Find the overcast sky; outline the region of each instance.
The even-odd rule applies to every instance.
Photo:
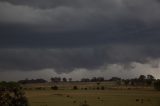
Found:
[[[108,78],[115,76],[126,78],[134,77],[143,74],[151,74],[160,79],[160,11],[160,0],[86,0],[0,0],[0,80],[15,80],[27,78],[43,78],[48,79],[53,76],[73,77],[77,80],[84,77],[102,76]]]

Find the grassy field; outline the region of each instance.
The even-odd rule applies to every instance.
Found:
[[[31,106],[160,106],[160,92],[156,91],[155,91],[152,89],[145,88],[141,89],[124,89],[121,87],[120,87],[117,89],[116,90],[114,86],[112,90],[108,88],[104,90],[89,90],[91,89],[83,90],[62,89],[58,90],[52,90],[48,88],[44,90],[38,90],[34,89],[30,90],[26,90],[26,95],[28,98],[29,102]],[[81,87],[87,86],[88,85],[93,87],[93,84],[89,84],[85,85],[86,84],[80,84]],[[62,83],[61,88],[64,88],[63,84]],[[72,85],[68,85],[67,88],[71,86]],[[36,86],[35,84],[34,88]],[[84,105],[87,104],[89,105]]]

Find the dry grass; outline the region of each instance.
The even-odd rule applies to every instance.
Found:
[[[111,84],[111,86],[105,83],[99,86],[104,86],[108,89],[102,90],[73,90],[68,88],[72,88],[75,84],[63,84],[59,85],[60,87],[64,89],[58,90],[52,90],[48,88],[48,84],[42,87],[47,87],[45,90],[36,90],[34,89],[30,90],[26,90],[26,94],[29,100],[31,106],[80,106],[84,104],[86,101],[88,106],[160,106],[160,92],[155,91],[150,88],[141,88],[135,89],[137,88],[132,89],[132,88],[128,90],[128,89],[121,87],[123,88],[117,88]],[[79,83],[81,84],[76,83],[78,87],[97,87],[96,83],[85,84]],[[34,85],[33,87],[33,85],[29,87],[31,88],[36,86]]]

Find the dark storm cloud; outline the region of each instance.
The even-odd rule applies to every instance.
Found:
[[[33,32],[32,27],[27,27],[22,25],[18,25],[16,26],[12,25],[0,26],[1,31],[0,48],[67,48],[86,47],[101,46],[105,45],[120,44],[137,44],[142,45],[147,48],[147,45],[159,45],[159,41],[160,39],[159,35],[160,33],[159,29],[160,27],[159,26],[149,27],[133,23],[131,23],[135,25],[131,26],[130,26],[126,23],[121,24],[123,25],[118,25],[108,26],[106,30],[104,29],[91,30],[75,31],[71,31],[65,32],[67,31],[57,32],[40,32],[34,31]]]
[[[160,4],[158,0],[143,0],[139,1],[123,0],[102,0],[100,1],[86,0],[20,0],[0,0],[0,70],[39,70],[49,68],[57,69],[59,72],[70,71],[76,68],[97,69],[105,64],[116,63],[127,63],[135,61],[144,63],[148,58],[160,58],[159,40],[160,28],[159,21],[160,23]]]
[[[0,66],[3,71],[3,69],[6,70],[38,70],[48,68],[53,68],[58,70],[59,71],[70,71],[74,69],[75,68],[79,68],[83,67],[91,69],[96,68],[97,68],[103,64],[105,60],[104,55],[105,57],[105,51],[104,53],[98,52],[103,50],[103,49],[98,50],[91,48],[80,48],[78,49],[35,49],[23,49],[19,50],[15,49],[5,49],[1,50],[0,55],[0,61],[1,65]]]
[[[47,25],[51,26],[57,30],[59,28],[64,30],[66,28],[76,29],[83,28],[83,27],[88,28],[88,26],[101,26],[101,27],[105,25],[109,22],[113,23],[117,23],[118,21],[133,20],[145,22],[150,23],[159,21],[160,14],[159,11],[160,7],[160,3],[156,0],[143,0],[139,1],[123,0],[103,0],[99,1],[85,0],[68,0],[64,1],[60,0],[37,0],[30,1],[22,0],[1,0],[1,9],[0,13],[2,14],[1,17],[1,21],[12,22],[24,23],[31,24],[41,24],[47,26]],[[44,7],[46,8],[41,8]]]
[[[75,69],[76,68],[97,69],[107,64],[128,64],[132,62],[138,62],[143,63],[148,62],[147,58],[155,59],[159,58],[159,54],[160,50],[158,47],[148,46],[147,48],[143,46],[137,45],[109,45],[107,46],[103,46],[80,48],[52,49],[1,49],[0,52],[0,69],[3,70],[21,70],[28,71],[46,69],[54,69],[58,72],[69,72]]]

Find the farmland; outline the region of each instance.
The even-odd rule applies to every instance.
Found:
[[[156,91],[151,87],[142,87],[122,86],[118,86],[113,83],[104,82],[99,85],[96,84],[98,83],[84,83],[78,82],[72,83],[66,82],[68,83],[60,83],[55,86],[59,86],[58,90],[53,90],[51,89],[52,83],[40,84],[29,84],[24,86],[26,94],[27,97],[31,106],[160,106],[160,92]],[[78,87],[77,88],[73,89],[74,86]],[[101,89],[102,85],[105,89]]]

